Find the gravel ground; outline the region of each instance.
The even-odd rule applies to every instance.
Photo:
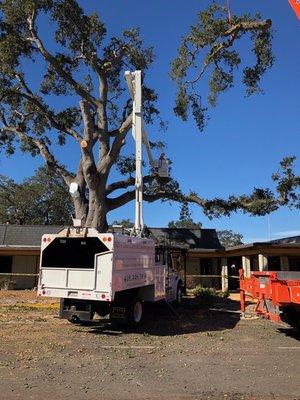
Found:
[[[164,305],[148,307],[145,325],[135,332],[108,325],[91,325],[87,326],[73,325],[67,321],[57,318],[58,304],[54,299],[37,299],[34,291],[0,291],[0,400],[21,399],[65,400],[122,399],[177,400],[198,399],[252,399],[300,399],[300,338],[298,334],[286,328],[277,327],[269,321],[259,319],[241,320],[238,313],[238,301],[228,300],[213,306],[234,312],[212,311],[187,300],[178,310],[178,318]]]

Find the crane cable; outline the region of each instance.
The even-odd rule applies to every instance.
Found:
[[[230,25],[232,23],[231,14],[230,0],[227,0],[228,17],[228,21]]]

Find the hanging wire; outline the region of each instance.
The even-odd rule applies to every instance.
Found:
[[[231,13],[230,0],[227,0],[228,17],[228,21],[231,25],[232,20],[231,19]]]

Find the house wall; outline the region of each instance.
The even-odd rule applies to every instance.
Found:
[[[247,268],[249,266],[248,274],[250,271],[264,271],[268,270],[273,271],[290,271],[288,270],[300,271],[300,250],[298,247],[297,249],[293,248],[287,249],[273,248],[271,249],[261,249],[241,250],[238,252],[232,252],[228,251],[227,255],[227,259],[231,258],[233,254],[238,254],[243,260],[243,267]]]
[[[272,248],[260,247],[243,248],[225,251],[201,250],[197,251],[193,250],[185,252],[177,251],[172,251],[174,264],[180,275],[188,288],[192,288],[198,285],[226,290],[237,290],[239,285],[237,277],[239,268],[244,268],[245,273],[249,275],[251,270],[277,270],[290,271],[288,270],[300,271],[300,247],[282,248],[273,246]],[[4,248],[0,250],[0,273],[7,272],[29,274],[36,274],[38,271],[39,253],[39,248],[33,249],[14,249]],[[17,289],[31,289],[35,287],[37,282],[37,277],[23,276],[0,276],[0,280],[11,280],[15,284],[11,286]],[[1,256],[12,257],[11,271],[4,271],[5,267],[4,260],[1,264]],[[219,277],[201,277],[201,275],[219,275]]]
[[[14,255],[12,262],[12,274],[17,273],[22,274],[36,274],[38,270],[38,256],[24,255]],[[31,289],[35,287],[37,282],[37,277],[33,276],[15,276],[11,275],[11,280],[14,282],[13,287],[16,289]]]
[[[188,256],[187,255],[186,262],[186,284],[187,288],[192,288],[200,284],[200,280],[201,281],[199,277],[200,273],[200,258],[192,258]]]
[[[12,285],[9,284],[10,276],[5,274],[9,274],[11,273],[12,265],[12,256],[6,255],[1,255],[0,253],[0,289],[8,289],[13,288]]]
[[[187,288],[192,288],[198,285],[205,287],[213,287],[217,289],[228,290],[238,290],[239,286],[238,274],[239,269],[243,268],[246,276],[250,276],[251,271],[263,271],[267,270],[278,271],[300,271],[300,248],[284,248],[260,249],[258,248],[244,249],[243,248],[235,251],[227,251],[221,252],[217,255],[212,253],[200,252],[187,253],[186,276],[186,280]],[[204,260],[209,260],[209,268],[200,268]],[[201,277],[201,275],[222,275],[219,277]]]
[[[200,255],[187,255],[186,264],[186,284],[187,288],[193,288],[198,285],[205,287],[214,287],[220,289],[221,287],[221,277],[208,277],[202,275],[221,275],[221,257],[213,257],[206,254]]]

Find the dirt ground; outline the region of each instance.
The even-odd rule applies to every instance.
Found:
[[[289,329],[276,326],[270,322],[261,319],[241,320],[238,311],[238,303],[235,298],[213,305],[214,310],[209,310],[191,300],[186,300],[185,304],[177,309],[178,317],[165,305],[147,307],[147,317],[144,326],[135,332],[101,324],[86,326],[72,325],[68,321],[57,318],[58,304],[54,299],[37,299],[34,291],[0,291],[0,400],[21,399],[65,400],[134,399],[168,400],[185,399],[235,399],[239,400],[278,399],[300,399],[300,338],[297,333]]]

